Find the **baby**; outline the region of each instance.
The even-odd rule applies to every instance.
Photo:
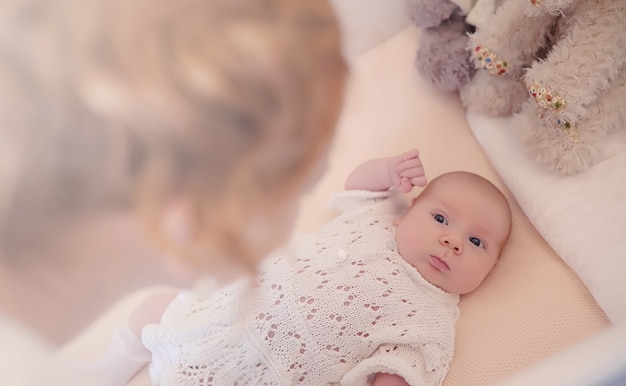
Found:
[[[344,385],[440,385],[444,379],[453,355],[459,296],[474,291],[494,267],[511,231],[511,216],[509,206],[503,194],[486,179],[468,172],[453,172],[437,177],[427,185],[421,194],[407,203],[399,193],[408,193],[416,186],[425,186],[426,180],[418,151],[412,150],[398,156],[372,160],[360,165],[348,177],[345,191],[335,196],[335,204],[345,212],[311,235],[295,236],[291,242],[264,262],[250,290],[250,283],[235,283],[211,297],[202,298],[188,293],[181,294],[167,307],[159,323],[145,326],[142,335],[143,344],[152,352],[151,374],[153,381],[165,385],[323,385],[333,383]]]

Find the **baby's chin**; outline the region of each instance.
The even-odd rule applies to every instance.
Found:
[[[446,277],[439,271],[435,268],[429,265],[426,265],[422,267],[415,267],[424,279],[434,286],[449,294],[458,295],[466,295],[472,293],[481,285],[485,278],[477,282],[462,282],[453,280],[451,277]]]
[[[438,269],[427,262],[423,262],[420,264],[411,264],[420,274],[425,280],[435,287],[447,293],[452,294],[457,294],[454,292],[455,288],[451,286],[443,275]]]

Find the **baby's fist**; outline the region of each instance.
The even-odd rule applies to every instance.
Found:
[[[419,152],[416,148],[391,158],[389,165],[389,173],[392,186],[402,193],[409,193],[415,186],[422,187],[426,186],[427,181],[422,163],[419,157]]]

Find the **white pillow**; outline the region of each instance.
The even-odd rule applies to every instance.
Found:
[[[587,171],[574,176],[561,176],[544,171],[529,158],[517,140],[509,118],[494,118],[467,112],[467,120],[472,130],[486,152],[488,157],[531,221],[546,240],[561,257],[579,276],[613,324],[626,323],[626,130],[613,134],[602,144],[608,158]]]

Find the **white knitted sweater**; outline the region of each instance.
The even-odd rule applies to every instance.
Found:
[[[393,222],[400,209],[407,207],[400,197],[352,190],[338,196],[348,212],[334,219],[315,234],[296,237],[292,243],[265,262],[254,286],[236,283],[208,299],[199,299],[189,294],[180,295],[166,311],[160,325],[147,326],[143,333],[144,344],[154,353],[150,371],[154,381],[164,385],[312,385],[317,386],[333,383],[344,385],[367,385],[376,372],[398,373],[411,385],[438,385],[443,381],[453,354],[455,324],[459,314],[457,295],[448,294],[429,283],[397,253]]]

